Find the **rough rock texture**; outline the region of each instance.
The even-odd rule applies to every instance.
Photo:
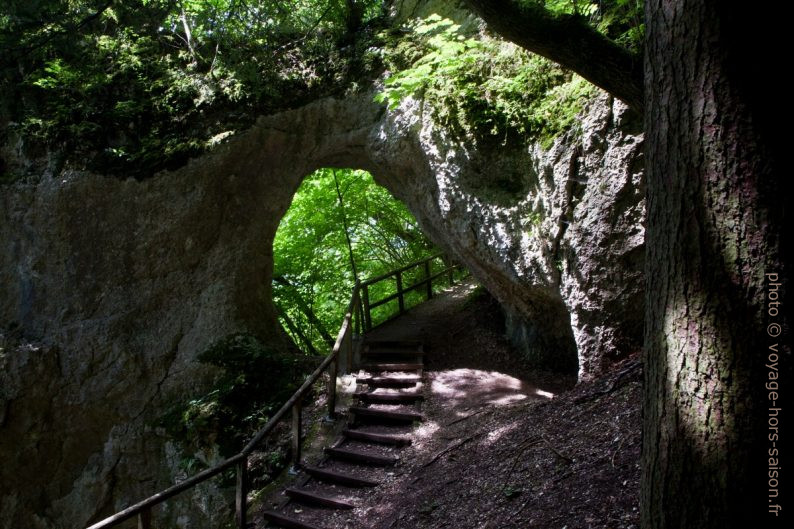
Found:
[[[642,174],[642,140],[639,123],[623,104],[604,95],[592,102],[577,131],[571,131],[546,151],[536,144],[527,150],[480,150],[454,141],[422,116],[417,104],[407,101],[400,111],[387,118],[384,133],[389,140],[373,146],[380,167],[373,174],[410,208],[434,240],[457,257],[498,298],[507,312],[508,332],[525,352],[529,361],[546,366],[578,370],[581,380],[600,374],[614,359],[640,348],[642,332],[642,301],[644,190]]]
[[[565,230],[560,245],[563,268],[560,279],[560,292],[571,315],[571,326],[578,349],[580,379],[591,378],[603,372],[607,366],[629,353],[640,351],[642,344],[644,309],[644,223],[645,215],[644,162],[641,136],[630,132],[641,129],[636,116],[628,112],[622,103],[613,100],[612,106],[594,104],[582,122],[581,156],[570,164],[569,186],[565,200],[568,206],[560,223]],[[577,147],[567,153],[575,156]]]
[[[142,182],[116,180],[94,175],[60,175],[2,190],[0,319],[4,327],[18,326],[22,333],[54,345],[50,348],[7,352],[0,378],[5,411],[0,438],[1,526],[6,527],[76,527],[114,508],[149,495],[174,477],[163,467],[165,439],[151,424],[169,403],[187,399],[208,377],[207,368],[194,360],[212,341],[236,330],[250,330],[275,341],[272,308],[259,300],[269,297],[269,245],[244,242],[266,240],[275,230],[270,221],[252,219],[253,212],[264,218],[284,214],[271,210],[275,203],[289,203],[290,189],[268,189],[269,183],[262,181],[258,196],[274,198],[240,207],[238,197],[246,197],[260,182],[245,182],[234,177],[235,162],[218,160],[195,164],[185,171]]]
[[[282,343],[270,297],[272,237],[302,178],[321,166],[364,168],[408,205],[431,238],[467,266],[507,309],[511,336],[522,344],[529,360],[579,372],[582,379],[601,372],[611,359],[640,347],[642,314],[643,202],[639,128],[621,104],[601,95],[581,121],[581,131],[562,138],[547,152],[539,148],[485,151],[456,141],[434,127],[424,107],[414,100],[389,113],[366,93],[343,100],[325,99],[299,109],[259,119],[256,125],[183,168],[142,182],[75,173],[51,174],[0,188],[0,326],[47,345],[9,349],[3,353],[0,391],[0,525],[4,527],[80,527],[169,485],[179,472],[170,445],[153,423],[170,403],[188,398],[213,375],[195,357],[214,341],[233,331],[249,331],[275,343]],[[172,506],[181,526],[212,527],[220,523],[193,502],[194,509]]]

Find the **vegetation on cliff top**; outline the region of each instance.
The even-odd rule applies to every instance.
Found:
[[[9,143],[9,134],[23,139],[29,157],[46,151],[60,163],[84,164],[102,172],[144,176],[162,168],[175,167],[234,130],[251,123],[255,116],[298,105],[321,95],[346,89],[352,77],[364,77],[363,46],[371,33],[367,27],[380,13],[380,1],[288,0],[279,2],[224,0],[138,0],[121,2],[110,0],[39,1],[5,1],[0,9],[0,84],[3,94],[0,108],[2,143]]]
[[[433,103],[438,120],[456,132],[501,138],[514,133],[548,139],[571,124],[591,86],[557,66],[495,38],[461,33],[456,25],[433,17],[390,29],[386,13],[392,2],[379,0],[285,0],[277,2],[228,0],[47,0],[28,2],[13,0],[0,6],[0,88],[0,144],[18,151],[0,162],[0,173],[5,181],[22,169],[14,158],[26,159],[47,158],[52,172],[67,165],[112,174],[146,177],[163,168],[175,168],[265,114],[300,105],[324,95],[339,94],[369,83],[385,64],[392,73],[382,98],[392,103],[407,95],[420,95]],[[556,13],[574,13],[629,48],[636,48],[642,34],[641,10],[636,0],[583,3],[571,0],[548,0],[542,3]]]
[[[394,108],[407,96],[418,97],[429,103],[435,120],[451,132],[480,139],[494,139],[505,142],[511,139],[539,139],[547,145],[555,136],[571,127],[583,104],[593,93],[594,86],[550,61],[524,51],[514,45],[495,38],[464,31],[460,25],[436,15],[411,21],[400,38],[388,40],[383,54],[390,73],[386,80],[384,89],[376,98]]]

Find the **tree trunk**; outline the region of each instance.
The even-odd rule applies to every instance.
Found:
[[[304,344],[306,353],[313,355],[320,355],[308,336],[301,330],[300,326],[294,323],[286,312],[277,305],[276,306],[278,314],[284,321],[289,330],[292,334],[294,339],[295,337]]]
[[[773,122],[775,101],[773,73],[757,66],[760,58],[774,49],[763,35],[776,31],[752,9],[731,9],[731,3],[718,0],[646,1],[645,104],[648,196],[647,213],[645,394],[643,435],[642,524],[643,528],[690,528],[769,527],[776,517],[767,510],[776,500],[768,497],[768,408],[772,407],[767,390],[769,347],[784,340],[767,335],[767,325],[777,321],[786,329],[784,311],[774,318],[768,315],[765,296],[773,281],[764,273],[777,273],[780,281],[786,284],[790,267],[780,248],[785,209],[781,174],[776,165],[781,159],[769,126]],[[787,360],[777,368],[789,368]]]
[[[353,274],[354,282],[359,280],[350,233],[350,228],[345,209],[345,206],[337,175],[336,169],[331,169],[334,180],[338,201],[340,215],[342,220],[344,233],[348,250],[350,266]]]
[[[330,334],[311,308],[303,298],[298,290],[285,277],[277,277],[272,280],[290,289],[289,290],[288,296],[294,301],[298,308],[307,318],[310,323],[314,325],[320,335],[327,345],[332,348],[335,344],[335,340]]]

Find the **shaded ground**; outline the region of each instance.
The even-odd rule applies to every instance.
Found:
[[[317,509],[311,519],[327,529],[458,528],[638,528],[640,424],[640,370],[636,359],[629,358],[610,377],[573,387],[573,378],[528,370],[502,334],[503,324],[497,302],[466,282],[447,294],[411,310],[408,314],[372,332],[370,339],[423,339],[426,344],[426,381],[422,389],[427,400],[419,407],[426,418],[419,426],[408,430],[414,445],[399,450],[400,463],[388,471],[379,488],[338,492],[356,501],[357,509],[344,512]]]
[[[575,375],[562,376],[558,373],[546,372],[530,369],[519,353],[514,350],[504,335],[504,319],[498,303],[486,291],[470,280],[446,290],[443,294],[409,311],[404,315],[372,331],[366,338],[373,340],[417,339],[424,343],[426,352],[425,366],[433,394],[445,399],[444,406],[459,409],[486,404],[502,404],[536,398],[545,398],[575,385]]]
[[[512,403],[470,408],[463,415],[449,412],[440,400],[425,408],[429,426],[423,426],[424,436],[415,446],[414,461],[408,461],[401,469],[405,478],[389,487],[382,487],[358,527],[379,528],[595,528],[627,528],[639,526],[638,511],[640,432],[640,397],[639,370],[633,369],[619,380],[612,392],[596,397],[587,397],[611,385],[611,379],[580,386],[569,392],[545,400],[529,399]]]

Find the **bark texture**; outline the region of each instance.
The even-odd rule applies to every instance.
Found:
[[[768,527],[765,496],[760,502],[758,491],[766,492],[766,410],[769,405],[765,388],[767,347],[775,341],[766,334],[765,272],[777,272],[784,281],[790,268],[780,251],[784,207],[781,177],[775,166],[777,154],[767,129],[771,108],[766,97],[756,88],[767,75],[757,65],[761,30],[773,32],[774,28],[754,24],[753,15],[732,8],[730,2],[680,0],[669,2],[650,0],[646,2],[646,140],[648,188],[646,283],[646,391],[644,404],[642,518],[644,528]]]

